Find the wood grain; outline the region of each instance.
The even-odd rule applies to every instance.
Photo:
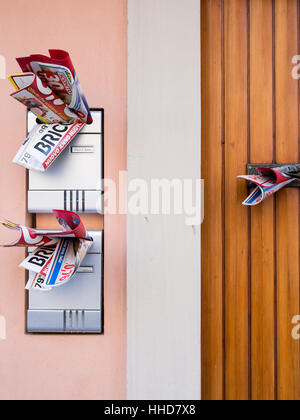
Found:
[[[252,379],[251,392],[253,400],[273,400],[275,396],[275,354],[274,299],[275,295],[274,256],[275,247],[274,220],[275,222],[274,197],[251,210],[251,375]],[[273,73],[272,69],[273,45],[272,0],[250,0],[250,11],[250,112],[250,162],[272,162],[273,156]]]
[[[225,192],[225,302],[226,323],[225,328],[225,385],[226,399],[233,400],[244,400],[249,398],[249,329],[248,318],[249,314],[248,271],[249,234],[248,223],[248,211],[240,205],[247,192],[245,184],[238,182],[236,177],[245,171],[248,158],[248,125],[247,68],[248,62],[247,11],[247,0],[232,0],[224,2],[225,62]]]
[[[276,197],[277,207],[276,212],[277,234],[277,283],[278,309],[277,313],[278,337],[277,349],[278,357],[278,399],[283,400],[298,400],[300,396],[300,375],[299,342],[292,339],[291,332],[291,321],[294,315],[299,314],[299,190],[284,190]],[[298,83],[291,77],[292,57],[297,54],[298,43],[297,26],[297,0],[275,0],[275,11],[276,81],[276,158],[279,163],[283,163],[297,160],[299,154],[298,141]]]
[[[203,372],[202,376],[203,400],[222,400],[224,396],[223,391],[224,366],[223,331],[223,243],[222,239],[223,223],[222,190],[222,179],[223,175],[222,164],[223,159],[222,130],[222,14],[222,1],[208,0],[202,4],[202,84],[203,88],[202,101],[202,135],[205,140],[202,144],[202,158],[203,162],[202,175],[205,180],[205,218],[202,230],[203,241],[205,245],[202,252],[202,294],[203,298],[202,311],[202,344],[203,348],[202,357]]]
[[[300,354],[299,341],[292,340],[292,317],[300,313],[299,302],[299,191],[295,188],[285,189],[258,207],[251,210],[250,227],[248,231],[247,211],[240,206],[247,194],[246,186],[235,178],[238,174],[246,173],[246,163],[288,163],[300,161],[299,148],[299,82],[291,77],[293,56],[300,53],[300,31],[299,27],[300,5],[299,0],[222,0],[203,0],[202,24],[205,30],[203,34],[203,119],[204,129],[202,141],[204,176],[215,180],[206,179],[206,219],[203,228],[203,240],[204,246],[202,276],[203,292],[203,327],[212,332],[203,331],[203,394],[206,399],[219,399],[221,391],[221,374],[225,385],[225,399],[299,400],[300,396]],[[224,36],[225,66],[220,77],[219,70],[222,62],[223,44],[220,40],[220,18],[223,7],[225,16]],[[225,115],[225,160],[220,160],[219,131]],[[225,249],[225,299],[220,310],[220,297],[224,290],[224,285],[220,280],[220,266]],[[219,325],[225,313],[225,341],[223,343]],[[222,184],[219,177],[223,170],[226,196],[222,196]],[[222,82],[221,91],[225,91],[225,108],[219,88],[221,78]],[[220,223],[219,215],[225,213],[224,223]],[[250,330],[247,322],[250,301]],[[226,361],[224,367],[220,359],[223,353]],[[220,232],[225,229],[225,238],[220,239]],[[215,33],[209,28],[215,24]],[[216,115],[211,115],[213,108]],[[215,226],[210,216],[214,218]]]

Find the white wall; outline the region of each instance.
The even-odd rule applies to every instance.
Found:
[[[127,259],[128,269],[128,325],[127,366],[128,374],[127,395],[128,399],[200,399],[200,328],[200,226],[186,226],[185,216],[155,216],[151,215],[128,216],[128,255]],[[128,0],[128,19],[129,23],[128,48],[128,170],[129,181],[139,177],[146,180],[161,178],[197,179],[201,177],[200,166],[201,129],[200,124],[200,0]]]

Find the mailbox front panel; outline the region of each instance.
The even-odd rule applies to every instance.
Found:
[[[48,292],[29,291],[27,322],[27,331],[31,333],[37,332],[42,333],[103,333],[102,321],[103,313],[103,296],[102,292],[103,286],[103,231],[90,231],[89,234],[94,238],[94,243],[76,275],[70,282],[63,286],[55,288]]]
[[[83,129],[67,147],[46,172],[42,173],[29,170],[28,209],[29,213],[51,213],[53,208],[59,208],[76,211],[80,213],[103,213],[103,190],[102,186],[104,173],[103,166],[103,136],[102,129],[103,111],[93,111],[92,114],[95,122],[91,125],[86,125]],[[35,119],[28,113],[28,129],[32,128],[35,123]]]
[[[29,178],[29,191],[38,190],[46,191],[51,190],[100,190],[102,177],[102,146],[102,138],[101,134],[78,134],[75,138],[46,172],[42,173],[31,171]]]

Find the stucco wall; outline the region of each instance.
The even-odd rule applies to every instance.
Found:
[[[24,249],[0,249],[0,315],[6,319],[6,340],[0,339],[0,399],[74,399],[79,398],[124,399],[126,391],[125,362],[125,310],[125,217],[107,216],[105,222],[105,336],[34,336],[25,334],[25,310],[24,271],[17,267],[24,256]],[[6,58],[7,74],[20,71],[14,57],[35,53],[47,53],[47,48],[61,48],[69,51],[91,107],[103,107],[105,111],[105,176],[118,180],[118,170],[126,167],[126,0],[87,0],[83,3],[76,0],[52,0],[49,4],[34,0],[15,0],[15,2],[1,2],[0,25],[0,55]],[[26,220],[26,171],[10,162],[25,137],[25,108],[8,96],[13,90],[8,81],[0,79],[1,162],[0,167],[0,218],[7,217],[23,224]],[[11,239],[8,232],[0,229],[0,243]]]

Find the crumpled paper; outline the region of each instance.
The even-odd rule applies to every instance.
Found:
[[[267,198],[274,194],[291,183],[295,180],[300,178],[300,165],[285,165],[274,168],[270,168],[262,167],[257,169],[259,175],[244,175],[237,177],[248,181],[252,182],[256,187],[242,204],[248,206],[253,206],[257,205],[261,203]]]
[[[20,237],[12,243],[1,246],[8,247],[12,247],[19,246],[35,248],[21,264],[20,266],[34,273],[34,277],[29,275],[30,279],[26,286],[26,290],[31,290],[48,291],[55,287],[61,286],[67,283],[73,278],[93,243],[93,239],[88,234],[78,214],[69,211],[59,210],[52,210],[61,227],[61,230],[42,230],[29,228],[9,221],[0,222],[0,224],[9,229],[19,231]]]

